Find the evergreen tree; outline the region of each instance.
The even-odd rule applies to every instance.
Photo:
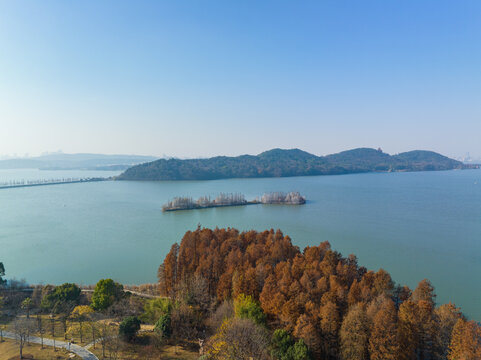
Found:
[[[133,316],[130,316],[126,318],[120,323],[119,330],[119,335],[125,339],[129,341],[130,341],[135,337],[137,333],[140,329],[140,321],[137,317]]]
[[[93,309],[98,311],[107,309],[110,306],[116,301],[120,299],[124,294],[123,289],[123,285],[115,282],[111,279],[102,279],[97,283],[92,296],[92,301],[91,305]]]

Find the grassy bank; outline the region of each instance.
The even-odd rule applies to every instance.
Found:
[[[47,360],[80,359],[78,356],[70,357],[71,354],[67,351],[63,349],[58,349],[55,352],[52,347],[45,346],[42,350],[41,345],[35,344],[26,344],[23,350],[23,355],[25,359]],[[15,340],[5,339],[5,342],[0,342],[0,360],[13,360],[19,359],[19,347]]]

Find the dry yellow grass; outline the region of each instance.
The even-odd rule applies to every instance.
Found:
[[[198,352],[181,346],[165,345],[160,348],[152,344],[151,334],[140,334],[137,343],[130,343],[122,342],[117,355],[119,359],[140,360],[152,359],[175,360],[196,360],[199,356]],[[101,346],[97,344],[96,349],[90,348],[89,351],[93,352],[100,359],[102,359],[102,353]],[[106,356],[108,357],[109,354],[107,349]]]
[[[42,350],[40,345],[35,344],[31,344],[25,346],[23,350],[24,357],[25,359],[48,360],[54,360],[81,359],[77,356],[73,357],[69,357],[70,353],[63,349],[58,349],[55,353],[52,347],[46,347]],[[0,360],[13,360],[19,359],[19,348],[17,343],[13,340],[5,339],[5,341],[0,343]]]
[[[199,355],[198,352],[194,352],[190,350],[185,349],[181,347],[177,347],[170,345],[168,345],[163,347],[161,352],[162,356],[162,359],[169,360],[177,359],[190,360],[198,359]]]

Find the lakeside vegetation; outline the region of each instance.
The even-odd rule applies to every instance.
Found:
[[[205,180],[235,178],[275,177],[346,174],[353,173],[403,171],[425,171],[463,169],[472,167],[434,152],[417,150],[394,155],[385,154],[381,149],[360,148],[325,156],[317,156],[298,149],[285,150],[275,149],[264,152],[256,156],[246,155],[235,157],[218,156],[206,159],[162,159],[131,167],[115,179],[121,180]]]
[[[250,201],[246,200],[243,194],[229,194],[221,193],[213,200],[208,196],[203,196],[194,201],[191,197],[176,197],[162,206],[162,211],[171,211],[186,210],[201,209],[217,207],[236,206],[260,204],[272,204],[295,205],[305,204],[306,200],[299,192],[290,192],[288,193],[278,192],[266,193],[260,198]]]
[[[433,285],[426,278],[413,290],[395,283],[384,269],[373,271],[359,265],[354,255],[344,257],[325,242],[300,250],[280,230],[239,232],[235,229],[199,229],[185,233],[180,244],[175,243],[158,268],[158,284],[126,288],[110,279],[102,279],[93,287],[81,288],[75,284],[26,286],[14,281],[3,281],[4,269],[0,262],[0,284],[1,310],[0,340],[4,330],[18,334],[16,350],[29,352],[28,337],[35,336],[63,341],[72,339],[80,346],[92,345],[89,349],[101,359],[227,359],[304,360],[315,359],[338,360],[415,360],[419,359],[446,360],[475,360],[481,358],[481,325],[467,319],[453,303],[438,305]]]

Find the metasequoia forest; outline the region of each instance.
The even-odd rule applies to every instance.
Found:
[[[345,257],[333,250],[327,241],[319,245],[306,247],[302,252],[280,230],[239,232],[235,229],[199,229],[185,233],[180,245],[174,244],[158,270],[159,284],[162,295],[176,300],[184,309],[175,313],[175,322],[184,326],[181,337],[199,341],[201,352],[206,359],[301,359],[420,360],[437,359],[460,360],[481,359],[481,326],[475,322],[468,320],[454,304],[437,305],[433,285],[426,279],[422,280],[414,290],[396,284],[385,270],[371,271],[359,265],[354,254]]]

